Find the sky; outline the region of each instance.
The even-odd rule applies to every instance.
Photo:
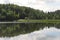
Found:
[[[60,0],[0,0],[0,4],[1,4],[5,3],[3,4],[9,3],[16,4],[20,6],[24,6],[31,7],[32,8],[41,10],[46,11],[52,11],[59,10],[60,8]]]

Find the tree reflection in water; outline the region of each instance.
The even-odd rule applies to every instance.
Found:
[[[40,23],[21,23],[19,24],[13,23],[9,24],[0,24],[0,37],[4,36],[2,37],[8,36],[6,37],[15,36],[22,34],[30,33],[34,31],[42,29],[46,27],[49,27],[47,28],[52,27],[60,28],[60,24],[55,23],[57,24],[52,24]]]

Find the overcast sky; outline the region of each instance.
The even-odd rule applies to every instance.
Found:
[[[46,11],[50,11],[59,10],[60,8],[60,0],[0,0],[0,3],[12,3],[17,4],[21,6],[23,6],[32,7],[32,8],[41,10]]]

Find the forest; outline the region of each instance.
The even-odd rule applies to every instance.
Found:
[[[60,10],[58,10],[51,12],[45,12],[41,10],[34,9],[29,7],[21,6],[16,5],[12,4],[0,4],[0,23],[1,21],[0,26],[0,37],[5,37],[5,36],[9,37],[12,36],[16,36],[22,34],[30,33],[36,30],[42,29],[46,27],[49,27],[47,28],[51,27],[55,27],[60,29]],[[23,22],[25,23],[14,23],[12,21],[16,22],[14,21]],[[12,23],[1,23],[3,22],[12,22]],[[35,22],[33,23],[26,23],[27,22]],[[35,23],[38,22],[40,23]]]
[[[20,6],[12,4],[0,4],[0,21],[14,21],[22,19],[27,19],[31,20],[29,19],[36,20],[47,20],[45,19],[49,20],[47,19],[52,20],[60,20],[60,10],[58,10],[51,12],[45,12],[41,10],[35,9],[28,7]]]

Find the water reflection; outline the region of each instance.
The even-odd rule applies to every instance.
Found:
[[[53,27],[60,28],[60,24],[55,23],[57,24],[52,24],[40,23],[21,23],[19,24],[13,23],[9,24],[0,24],[0,37],[4,36],[2,37],[8,36],[6,37],[16,36],[22,34],[30,33],[37,30],[42,29],[46,27],[51,28],[49,27]]]
[[[60,29],[55,28],[51,27],[53,28],[45,28],[42,30],[35,31],[27,34],[22,34],[18,36],[12,37],[4,37],[6,38],[1,37],[0,40],[60,40]]]

